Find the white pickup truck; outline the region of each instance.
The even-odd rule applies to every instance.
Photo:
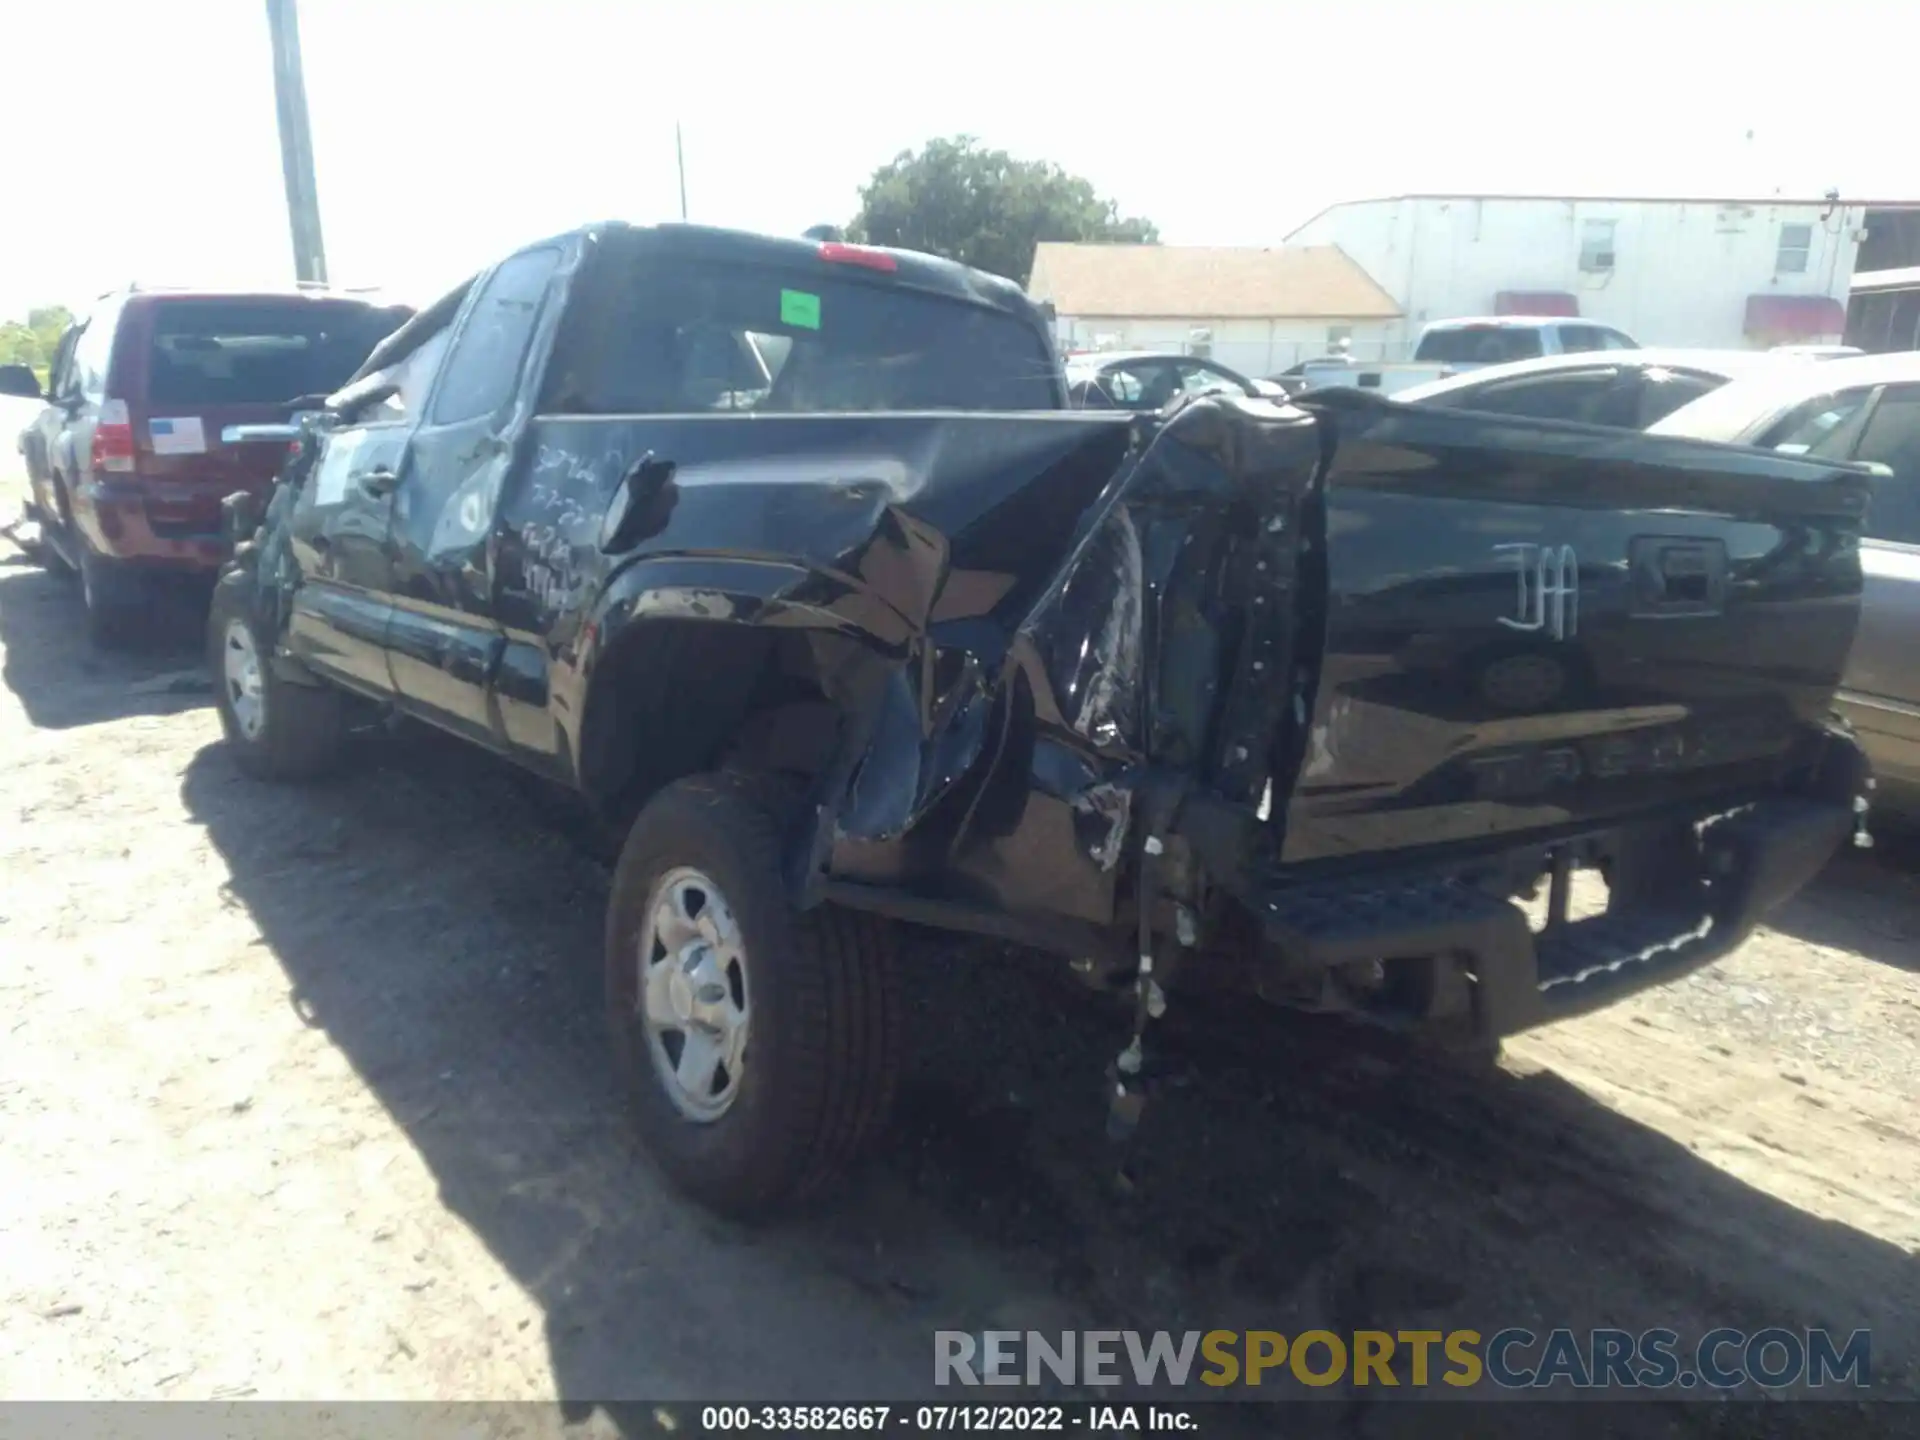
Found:
[[[1555,317],[1502,316],[1463,318],[1433,322],[1424,328],[1410,361],[1365,363],[1337,356],[1308,362],[1300,369],[1308,388],[1345,386],[1387,394],[1480,367],[1553,355],[1590,351],[1639,349],[1638,343],[1623,332],[1588,321]]]

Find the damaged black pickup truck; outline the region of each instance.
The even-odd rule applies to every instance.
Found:
[[[1070,412],[1042,318],[1014,286],[925,256],[693,228],[599,226],[524,248],[396,331],[306,430],[241,429],[229,444],[296,444],[264,517],[238,496],[208,641],[225,733],[242,768],[266,778],[314,775],[336,756],[350,709],[369,700],[491,749],[580,793],[624,839],[606,921],[606,992],[618,1058],[639,1126],[667,1172],[710,1205],[761,1212],[813,1186],[880,1130],[899,1054],[892,938],[897,920],[1021,941],[1123,997],[1134,1017],[1108,1089],[1122,1130],[1138,1104],[1139,1038],[1181,988],[1206,985],[1375,1020],[1473,1049],[1722,957],[1859,829],[1871,781],[1830,704],[1855,628],[1866,475],[1843,465],[1644,435],[1403,405],[1347,391],[1287,404],[1211,394],[1155,419]],[[1568,905],[1576,869],[1605,876],[1605,910]]]

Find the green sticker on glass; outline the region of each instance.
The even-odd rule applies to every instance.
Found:
[[[818,294],[782,289],[781,294],[781,323],[791,327],[818,330],[821,324],[821,302]]]

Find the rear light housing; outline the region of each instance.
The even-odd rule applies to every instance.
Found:
[[[130,414],[125,400],[109,399],[102,403],[93,433],[90,462],[94,472],[131,473],[135,468],[135,443]]]
[[[881,250],[839,242],[826,242],[819,247],[820,259],[828,262],[849,264],[884,272],[896,272],[898,267],[895,257]]]

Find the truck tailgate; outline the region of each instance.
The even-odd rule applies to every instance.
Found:
[[[1691,441],[1394,404],[1347,392],[1320,392],[1303,400],[1332,433],[1324,496],[1327,582],[1321,664],[1300,771],[1287,805],[1284,859],[1299,863],[1483,842],[1491,846],[1721,799],[1734,803],[1772,788],[1809,730],[1829,713],[1857,622],[1861,577],[1857,545],[1869,480],[1852,468]]]

